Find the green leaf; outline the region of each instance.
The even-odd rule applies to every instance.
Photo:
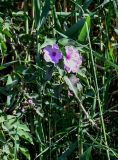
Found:
[[[50,8],[50,0],[45,0],[45,3],[43,9],[42,7],[41,19],[40,26],[39,24],[38,29],[44,24],[48,15]]]
[[[86,39],[87,35],[87,31],[89,31],[90,27],[90,16],[88,16],[85,21],[83,26],[78,37],[78,39],[80,42],[84,42]],[[87,28],[88,26],[88,30]]]
[[[92,147],[89,147],[83,154],[80,158],[80,160],[92,160],[92,154],[91,156]]]
[[[45,3],[42,9],[41,7],[41,2],[39,0],[35,0],[34,3],[35,18],[36,26],[37,30],[39,30],[41,28],[45,21],[48,15],[50,7],[50,0],[45,0]],[[42,10],[42,13],[41,11]]]
[[[20,152],[29,160],[31,160],[31,159],[28,149],[23,147],[19,147]]]
[[[32,144],[33,144],[33,141],[31,136],[30,133],[27,132],[23,130],[19,129],[18,128],[17,133],[18,135]]]
[[[0,116],[0,123],[2,123],[8,120],[13,119],[14,119],[14,116],[10,115],[6,116]]]
[[[58,43],[63,46],[73,46],[71,45],[76,46],[79,44],[77,42],[71,39],[66,38],[62,38],[58,40]]]
[[[4,29],[3,33],[9,37],[10,39],[12,37],[10,31],[9,33],[8,29]]]
[[[77,147],[77,142],[75,142],[71,144],[70,145],[68,148],[69,149],[65,149],[67,150],[57,159],[60,160],[67,160],[69,157]]]
[[[8,77],[6,85],[8,85],[12,84],[13,81],[12,80],[11,76],[9,74]]]
[[[89,85],[89,82],[85,74],[86,70],[85,72],[85,69],[80,69],[82,70],[79,70],[77,74],[80,79],[80,81],[84,82],[86,85]]]
[[[79,20],[76,24],[72,25],[69,29],[66,30],[65,35],[70,36],[74,35],[76,32],[77,36],[79,32],[83,26],[85,21],[85,19],[83,19]]]
[[[64,46],[68,45],[69,39],[67,38],[62,38],[58,40],[58,43]]]
[[[52,45],[56,43],[56,40],[54,39],[45,38],[45,39],[44,43],[40,46],[40,50],[41,49],[47,46],[48,45]]]
[[[18,129],[29,132],[30,131],[28,127],[24,124],[20,124],[18,121]]]
[[[5,126],[7,130],[12,130],[16,124],[16,119],[14,118],[8,120],[7,118],[7,121],[4,122],[4,126]],[[4,129],[5,129],[5,128],[4,127]]]
[[[0,23],[3,23],[4,21],[0,16]]]
[[[6,43],[2,40],[0,40],[0,46],[1,44],[0,49],[3,54],[5,54],[7,49]]]
[[[3,123],[5,120],[4,116],[0,116],[0,123]]]
[[[2,130],[1,132],[0,130],[0,146],[5,143],[6,143],[5,137]]]
[[[40,11],[41,13],[40,2],[39,0],[34,0],[33,2],[33,6],[35,15],[34,19],[35,17],[36,28],[38,28],[38,26],[40,19],[40,13],[41,15]]]
[[[7,29],[8,31],[10,27],[10,24],[7,22],[5,22],[3,28],[3,30]]]
[[[2,70],[6,68],[5,66],[0,66],[0,70]]]
[[[2,152],[6,154],[10,154],[10,150],[8,145],[6,143],[3,147]]]

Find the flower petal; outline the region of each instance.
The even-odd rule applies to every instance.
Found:
[[[44,58],[47,62],[51,62],[55,64],[57,64],[62,57],[62,54],[60,50],[59,51],[59,46],[56,44],[51,45],[53,46],[47,46],[43,49],[44,53]]]
[[[70,73],[70,72],[77,73],[79,70],[80,66],[82,63],[82,58],[77,49],[72,46],[67,46],[65,47],[66,51],[66,57],[64,57],[64,65],[67,72]]]

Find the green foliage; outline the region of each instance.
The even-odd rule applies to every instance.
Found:
[[[20,144],[23,140],[24,139],[28,142],[32,144],[33,144],[33,141],[31,136],[29,132],[30,132],[29,128],[24,124],[19,121],[15,116],[7,115],[9,116],[5,115],[1,115],[0,120],[0,126],[2,129],[1,133],[0,134],[0,138],[2,143],[1,145],[1,149],[2,147],[4,150],[4,146],[6,148],[4,153],[4,151],[3,151],[0,156],[2,157],[0,158],[4,157],[5,154],[9,154],[6,156],[10,157],[8,156],[14,157],[17,152],[21,152],[23,154],[28,158],[26,159],[30,159],[30,155],[28,149],[26,149],[23,147],[19,147]],[[14,152],[13,148],[10,146],[14,144],[13,143],[14,143],[16,150],[16,152]],[[8,138],[8,134],[9,136],[11,138]]]
[[[36,27],[38,31],[42,26],[46,20],[47,17],[50,9],[50,0],[45,0],[45,3],[42,7],[42,2],[41,2],[37,0],[36,1],[34,0],[33,3],[34,7],[35,17]]]
[[[83,154],[80,158],[80,160],[92,160],[92,154],[91,156],[92,147],[89,147]]]
[[[86,39],[87,35],[87,32],[90,28],[90,16],[88,16],[85,21],[84,24],[84,25],[81,30],[78,38],[79,41],[84,43]]]
[[[11,37],[10,30],[10,26],[9,22],[6,21],[6,23],[0,16],[0,49],[1,55],[5,56],[3,55],[5,55],[7,50],[6,41],[6,37],[10,37],[9,38]]]
[[[78,0],[74,1],[68,0],[63,1],[59,0],[25,0],[21,2],[15,1],[2,0],[0,3],[0,159],[3,160],[65,160],[70,159],[74,160],[78,159],[83,160],[94,160],[98,159],[103,160],[118,159],[117,134],[118,136],[118,115],[117,117],[118,98],[117,94],[118,88],[118,57],[117,55],[118,41],[117,17],[118,19],[116,0],[112,1],[108,0],[101,1],[85,0]],[[74,46],[78,51],[82,57],[82,65],[77,73],[67,73],[64,66],[64,60],[60,60],[58,64],[54,64],[50,62],[46,62],[44,58],[44,52],[43,50],[46,46],[55,44],[59,44],[59,48],[65,58],[66,55],[65,46]]]

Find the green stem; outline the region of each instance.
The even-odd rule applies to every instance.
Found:
[[[95,82],[96,90],[96,95],[98,100],[98,104],[100,112],[101,123],[104,136],[104,139],[106,147],[109,148],[108,146],[106,134],[105,128],[104,117],[103,119],[102,107],[100,98],[98,85],[97,78],[96,70],[94,61],[92,48],[89,34],[88,26],[86,22],[84,23],[86,23],[87,33],[89,44],[90,50],[90,54],[91,60],[93,71],[94,75],[93,73]],[[107,156],[108,160],[110,160],[110,156],[108,148],[107,150]]]
[[[83,152],[83,136],[82,123],[83,119],[82,118],[82,111],[80,111],[80,117],[79,122],[78,135],[78,145],[80,158],[82,156]]]
[[[28,9],[27,2],[28,4],[27,0],[25,0],[25,6],[24,11],[26,18],[25,25],[26,23],[26,34],[29,34],[29,26],[28,13]]]

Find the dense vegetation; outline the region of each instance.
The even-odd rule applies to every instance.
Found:
[[[1,0],[0,3],[0,89],[0,159],[3,160],[90,160],[118,160],[118,69],[118,0],[62,0],[24,0],[20,1],[12,0]]]

